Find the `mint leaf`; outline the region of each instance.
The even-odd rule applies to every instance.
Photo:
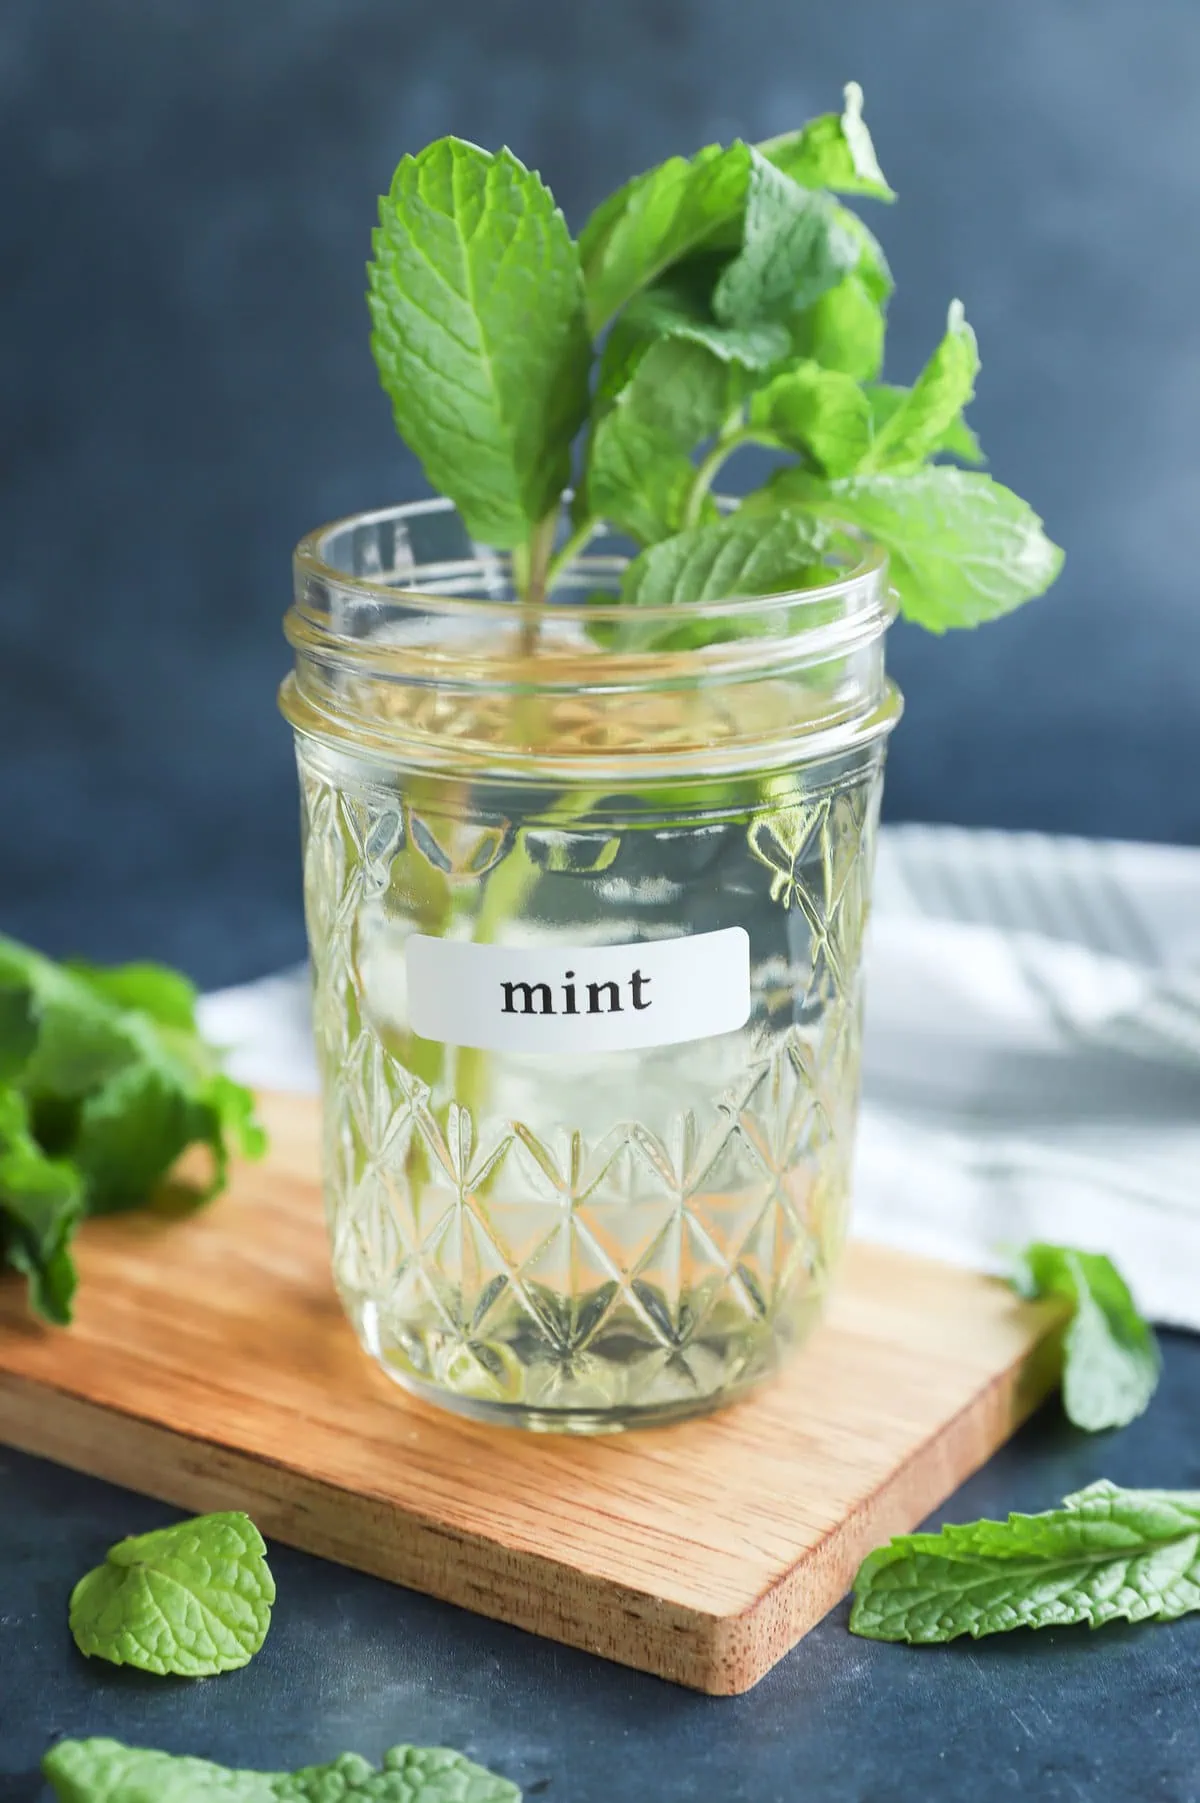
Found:
[[[96,995],[120,1009],[140,1012],[162,1025],[190,1032],[196,1031],[195,1013],[197,997],[195,986],[179,972],[156,963],[142,962],[113,967],[103,967],[80,960],[68,960],[63,967],[70,975],[83,983]]]
[[[669,336],[650,343],[621,370],[626,379],[595,421],[589,444],[584,479],[586,510],[647,544],[680,529],[695,473],[689,454],[702,441],[717,432],[745,391],[746,379],[739,368],[721,360],[698,342]]]
[[[784,514],[768,522],[744,522],[735,515],[714,524],[688,529],[643,551],[627,568],[620,598],[630,606],[629,618],[620,628],[615,643],[622,650],[700,645],[727,634],[728,622],[688,619],[685,609],[672,626],[637,619],[637,608],[754,597],[801,588],[829,579],[830,571],[821,560],[833,537],[820,523],[804,516]],[[754,631],[753,621],[742,621],[740,631]]]
[[[129,1063],[136,1054],[118,1012],[73,973],[26,947],[0,936],[0,987],[10,996],[24,994],[28,1011],[36,1025],[36,1036],[20,1071],[21,1084],[30,1095],[73,1101]]]
[[[980,363],[975,336],[965,317],[960,301],[951,302],[945,336],[912,388],[877,422],[874,440],[864,462],[864,469],[915,469],[940,447],[972,397]]]
[[[520,1803],[521,1792],[512,1784],[449,1749],[402,1746],[391,1749],[378,1769],[356,1754],[345,1754],[331,1763],[288,1774],[233,1771],[200,1759],[174,1757],[104,1739],[59,1742],[44,1758],[43,1769],[60,1803],[275,1803],[334,1803],[357,1797],[380,1803]]]
[[[0,939],[0,993],[11,1007],[10,1056],[21,1053],[17,1077],[32,1134],[47,1157],[68,1160],[82,1184],[84,1208],[58,1217],[55,1236],[37,1249],[24,1234],[17,1243],[7,1235],[4,1248],[7,1261],[28,1272],[35,1287],[44,1276],[53,1280],[50,1294],[32,1297],[40,1312],[62,1320],[69,1266],[61,1257],[80,1212],[100,1213],[143,1204],[188,1144],[208,1144],[214,1156],[213,1194],[225,1182],[231,1144],[248,1156],[258,1155],[266,1145],[250,1093],[223,1074],[216,1055],[195,1031],[195,991],[187,979],[158,965],[138,964],[107,969],[85,964],[60,966],[11,940]]]
[[[882,245],[860,216],[848,208],[838,205],[835,209],[835,217],[840,228],[854,241],[858,248],[858,259],[854,266],[854,272],[871,298],[882,308],[886,305],[894,288],[894,280]]]
[[[1138,1312],[1126,1283],[1107,1256],[1044,1243],[1028,1245],[1019,1256],[1014,1283],[1025,1296],[1061,1296],[1076,1305],[1064,1337],[1062,1391],[1065,1412],[1074,1425],[1092,1432],[1126,1425],[1145,1411],[1157,1386],[1162,1361],[1154,1333]]]
[[[284,1803],[333,1803],[335,1799],[361,1797],[375,1803],[520,1803],[521,1792],[514,1785],[449,1749],[399,1746],[386,1753],[381,1770],[376,1770],[356,1755],[345,1755],[331,1766],[313,1767],[276,1781],[273,1795]]]
[[[851,272],[790,322],[794,350],[830,368],[840,370],[864,382],[877,377],[882,366],[886,328],[885,309],[893,287],[891,273],[881,246],[860,218],[847,208],[835,208],[836,224],[858,245],[858,259]]]
[[[980,444],[974,432],[961,415],[956,416],[929,448],[928,456],[943,454],[951,455],[968,464],[977,465],[985,461]],[[876,436],[899,407],[905,404],[911,390],[902,387],[880,383],[872,383],[865,390],[871,411],[872,433]]]
[[[739,140],[727,148],[711,144],[690,158],[677,156],[633,178],[598,207],[585,226],[578,243],[587,297],[587,317],[593,333],[599,331],[631,298],[741,215],[750,165],[750,148]]]
[[[275,1590],[261,1536],[245,1513],[229,1512],[204,1516],[123,1541],[111,1548],[104,1563],[76,1584],[70,1600],[70,1628],[80,1652],[160,1675],[205,1676],[239,1668],[247,1663],[265,1642]]]
[[[598,331],[631,299],[673,265],[704,248],[734,249],[739,244],[751,165],[751,147],[739,141],[728,147],[709,145],[690,158],[678,156],[636,176],[598,206],[585,225],[580,240],[591,330]],[[892,198],[892,193],[881,173],[862,114],[862,91],[853,82],[845,90],[845,112],[816,119],[798,131],[783,134],[760,145],[756,154],[800,186]]]
[[[1123,1490],[1104,1479],[1065,1499],[1061,1508],[1034,1515],[1011,1514],[1006,1522],[980,1521],[897,1538],[868,1556],[857,1575],[850,1631],[867,1637],[920,1644],[948,1641],[966,1633],[975,1638],[1020,1627],[1037,1628],[1085,1623],[1095,1628],[1113,1620],[1170,1620],[1200,1608],[1200,1493]]]
[[[724,362],[739,364],[749,370],[765,371],[786,357],[791,346],[787,328],[778,322],[764,322],[744,327],[724,326],[717,321],[706,299],[686,279],[686,270],[678,278],[657,285],[632,301],[609,335],[605,349],[627,325],[637,333],[680,338],[700,345]]]
[[[34,999],[30,988],[21,983],[6,983],[0,976],[0,1083],[6,1083],[19,1076],[31,1055],[37,1041],[37,1025]]]
[[[71,1151],[88,1185],[89,1213],[105,1213],[141,1205],[190,1143],[203,1136],[182,1072],[148,1061],[132,1064],[83,1102]]]
[[[84,1208],[83,1185],[79,1171],[68,1161],[48,1158],[31,1134],[26,1100],[16,1090],[0,1088],[0,1254],[4,1262],[27,1278],[31,1305],[36,1313],[57,1325],[69,1321],[77,1274],[68,1247]]]
[[[758,144],[759,152],[799,184],[814,188],[827,188],[837,192],[864,195],[889,202],[896,197],[881,171],[870,134],[863,118],[863,92],[858,83],[850,82],[844,89],[844,109],[841,115],[827,113],[811,121],[800,130]]]
[[[398,431],[420,459],[432,485],[455,502],[471,534],[502,548],[520,544],[555,507],[569,478],[571,442],[586,413],[590,353],[578,254],[548,188],[505,149],[494,155],[456,138],[446,138],[401,161],[381,208],[368,275],[373,348],[383,386],[391,398]]]
[[[797,352],[829,369],[842,372],[860,381],[869,381],[879,373],[883,360],[886,323],[880,303],[870,294],[859,273],[851,273],[824,294],[793,323],[792,340]]]
[[[45,1755],[41,1767],[59,1803],[273,1803],[276,1795],[274,1775],[230,1770],[199,1758],[176,1757],[160,1752],[126,1746],[109,1738],[61,1741]]]
[[[854,268],[859,256],[858,244],[838,219],[838,211],[826,195],[801,186],[752,149],[742,249],[722,273],[712,296],[716,317],[725,325],[744,326],[765,320],[784,319],[803,310]]]
[[[791,449],[807,454],[825,474],[836,477],[857,468],[869,451],[872,440],[872,413],[870,401],[854,378],[805,359],[789,366],[751,396],[749,408],[749,424],[765,429]]]
[[[739,511],[754,515],[781,508],[806,510],[824,519],[856,527],[889,552],[891,579],[905,616],[933,632],[976,625],[1006,613],[1049,588],[1062,566],[1062,551],[1045,536],[1040,520],[1027,503],[983,473],[935,465],[909,474],[856,475],[825,482],[794,469],[782,470]]]

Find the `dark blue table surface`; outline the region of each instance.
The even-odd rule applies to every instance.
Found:
[[[204,1682],[160,1680],[82,1660],[65,1626],[69,1587],[117,1538],[173,1519],[164,1506],[14,1453],[0,1452],[0,1803],[42,1803],[39,1756],[59,1736],[96,1734],[273,1770],[326,1758],[349,1747],[374,1756],[399,1740],[450,1744],[493,1766],[548,1803],[903,1803],[912,1799],[1146,1802],[1193,1803],[1200,1798],[1200,1617],[1165,1625],[1020,1633],[922,1651],[852,1639],[843,1603],[747,1697],[708,1699],[283,1548],[271,1548],[279,1596],[267,1647],[247,1670]],[[946,1505],[938,1520],[1043,1508],[1101,1475],[1132,1485],[1200,1488],[1200,1339],[1167,1335],[1165,1381],[1146,1418],[1118,1435],[1087,1438],[1066,1427],[1052,1404]]]

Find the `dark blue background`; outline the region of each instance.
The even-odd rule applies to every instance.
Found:
[[[893,753],[890,814],[1192,841],[1199,837],[1197,413],[1200,409],[1199,14],[1193,0],[1025,0],[993,8],[943,0],[457,0],[6,0],[0,12],[0,163],[5,183],[0,330],[6,519],[0,574],[0,924],[57,952],[168,956],[209,984],[250,976],[302,953],[289,737],[273,710],[292,542],[319,520],[417,492],[419,476],[396,442],[367,350],[362,271],[376,200],[400,154],[447,130],[514,147],[549,178],[573,222],[634,168],[708,139],[774,133],[838,103],[842,80],[857,76],[898,207],[871,210],[898,274],[889,374],[910,380],[940,331],[948,298],[960,294],[981,339],[985,368],[974,416],[997,474],[1034,500],[1069,557],[1054,597],[971,638],[897,633],[893,659],[911,704]]]

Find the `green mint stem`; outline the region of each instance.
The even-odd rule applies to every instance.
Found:
[[[542,520],[531,533],[527,546],[514,551],[513,561],[521,596],[520,655],[531,658],[536,652],[542,624],[542,610],[547,590],[549,567],[557,521],[556,512]]]
[[[759,427],[742,426],[721,436],[697,467],[696,475],[689,491],[684,513],[684,528],[694,527],[699,523],[703,504],[721,467],[734,452],[746,445],[759,444],[781,449],[780,441]]]
[[[557,583],[573,562],[584,550],[594,535],[602,528],[603,521],[590,516],[574,531],[550,562],[546,578],[546,592],[552,593]]]

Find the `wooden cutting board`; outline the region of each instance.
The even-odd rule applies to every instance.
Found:
[[[317,1171],[317,1107],[305,1097],[265,1098],[274,1149],[264,1165],[240,1169],[231,1192],[210,1208],[176,1220],[145,1213],[94,1222],[82,1233],[77,1324],[66,1332],[31,1325],[17,1282],[0,1282],[0,1440],[192,1510],[244,1507],[270,1537],[703,1691],[727,1695],[748,1689],[846,1593],[862,1555],[893,1533],[912,1529],[1009,1435],[1051,1384],[1062,1312],[1054,1304],[1024,1305],[1003,1284],[871,1245],[853,1245],[827,1322],[776,1383],[732,1409],[693,1423],[593,1440],[529,1435],[458,1420],[405,1397],[358,1348],[330,1285]]]

